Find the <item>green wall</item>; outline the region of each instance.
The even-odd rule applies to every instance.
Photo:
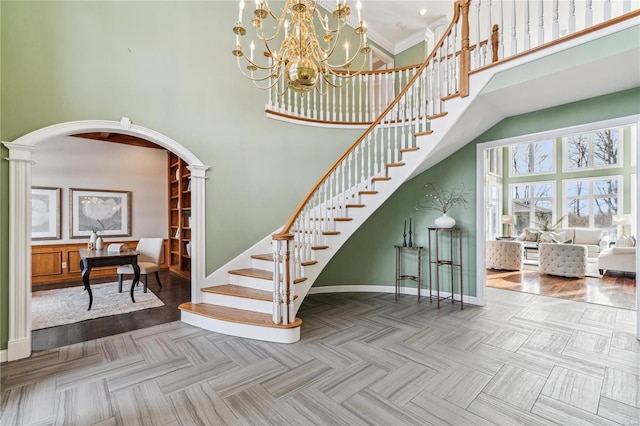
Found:
[[[426,41],[423,41],[395,55],[394,62],[394,66],[398,68],[408,66],[420,64],[425,61],[426,57]]]
[[[475,225],[476,211],[484,209],[474,200],[477,187],[476,174],[476,144],[504,139],[610,119],[640,114],[640,87],[625,91],[504,119],[493,127],[445,160],[406,183],[382,206],[368,219],[339,251],[320,275],[313,286],[352,285],[376,285],[393,286],[395,270],[394,244],[402,243],[402,228],[404,220],[412,216],[416,223],[417,234],[414,238],[417,244],[426,245],[426,228],[432,225],[437,213],[424,211],[415,211],[413,207],[418,200],[421,186],[433,180],[445,187],[461,183],[473,191],[469,198],[470,203],[465,210],[457,207],[450,214],[465,231],[463,244],[464,282],[465,294],[475,296],[475,280],[476,262],[475,239],[477,232]]]
[[[0,7],[1,100],[1,140],[10,141],[42,127],[68,121],[93,119],[118,120],[125,115],[134,123],[167,135],[186,147],[210,168],[206,183],[206,272],[210,273],[282,225],[311,186],[362,132],[293,125],[265,118],[266,95],[240,74],[233,54],[234,36],[231,29],[237,18],[237,1],[185,2],[68,2],[64,1],[22,2],[1,1]],[[0,349],[6,348],[7,295],[7,234],[2,232],[0,239],[2,271]],[[7,168],[4,152],[1,169],[0,197],[5,210],[8,201]],[[6,229],[6,215],[3,209],[2,226]]]

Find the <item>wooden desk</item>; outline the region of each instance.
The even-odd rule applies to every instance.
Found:
[[[130,249],[124,252],[108,252],[106,249],[90,251],[86,249],[79,249],[80,259],[80,267],[82,270],[82,278],[85,288],[88,292],[89,296],[89,305],[88,310],[91,309],[93,298],[90,286],[90,272],[93,267],[116,266],[131,264],[134,271],[134,276],[130,292],[132,302],[135,303],[134,294],[134,289],[139,281],[140,271],[137,261],[139,253]],[[119,287],[119,291],[123,290]]]

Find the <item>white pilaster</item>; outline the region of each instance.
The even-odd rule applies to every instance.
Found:
[[[10,361],[30,356],[31,352],[31,238],[31,212],[30,203],[32,154],[34,150],[34,146],[12,143],[3,143],[9,150],[9,208],[9,337],[6,358]]]
[[[191,300],[195,303],[202,303],[202,293],[200,289],[203,285],[206,272],[205,245],[206,238],[205,237],[205,183],[207,166],[201,165],[191,165],[187,168],[191,171],[191,192],[192,190],[191,205],[192,220],[191,227],[191,245],[192,249],[191,258]],[[198,197],[193,195],[198,193]]]

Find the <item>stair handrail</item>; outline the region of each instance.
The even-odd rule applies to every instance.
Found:
[[[291,231],[296,221],[304,211],[305,207],[310,204],[312,199],[320,189],[344,162],[366,139],[375,130],[382,125],[388,114],[401,102],[408,92],[416,83],[435,56],[444,46],[445,41],[451,36],[461,16],[463,20],[461,37],[462,47],[460,54],[460,76],[459,96],[468,96],[468,81],[469,69],[469,36],[468,13],[470,0],[457,0],[454,4],[453,19],[430,54],[406,85],[394,99],[355,142],[343,153],[316,183],[298,205],[280,232],[272,236],[273,246],[274,274],[273,291],[273,322],[279,324],[287,324],[295,321],[294,294],[292,283],[295,279],[290,261],[291,255],[290,243],[294,239],[294,235]],[[402,117],[404,122],[407,117]]]
[[[289,235],[291,229],[295,221],[313,195],[318,189],[339,166],[347,157],[366,137],[370,133],[381,123],[386,116],[401,99],[415,82],[433,58],[456,23],[460,16],[460,10],[463,4],[467,6],[467,12],[470,0],[457,0],[454,4],[454,13],[452,21],[447,29],[426,60],[421,64],[416,73],[408,83],[380,115],[371,124],[364,132],[334,163],[316,183],[298,205],[279,234],[274,234],[274,239],[282,239],[282,236]],[[468,22],[467,25],[467,33],[466,37],[468,50]],[[464,96],[468,95],[468,82],[466,87],[467,91]],[[466,74],[468,80],[468,69]],[[464,32],[462,39],[465,39]],[[463,80],[463,73],[460,80]],[[463,57],[465,52],[462,52]]]

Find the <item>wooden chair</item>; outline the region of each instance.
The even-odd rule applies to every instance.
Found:
[[[160,288],[162,288],[158,272],[160,270],[160,266],[163,244],[163,238],[141,238],[135,250],[140,253],[138,260],[138,265],[140,269],[140,273],[143,283],[143,292],[147,293],[147,282],[148,274],[155,272],[156,279]],[[134,273],[132,265],[124,265],[118,267],[117,271],[118,275],[118,291],[121,292],[122,288],[123,274],[133,275]]]

